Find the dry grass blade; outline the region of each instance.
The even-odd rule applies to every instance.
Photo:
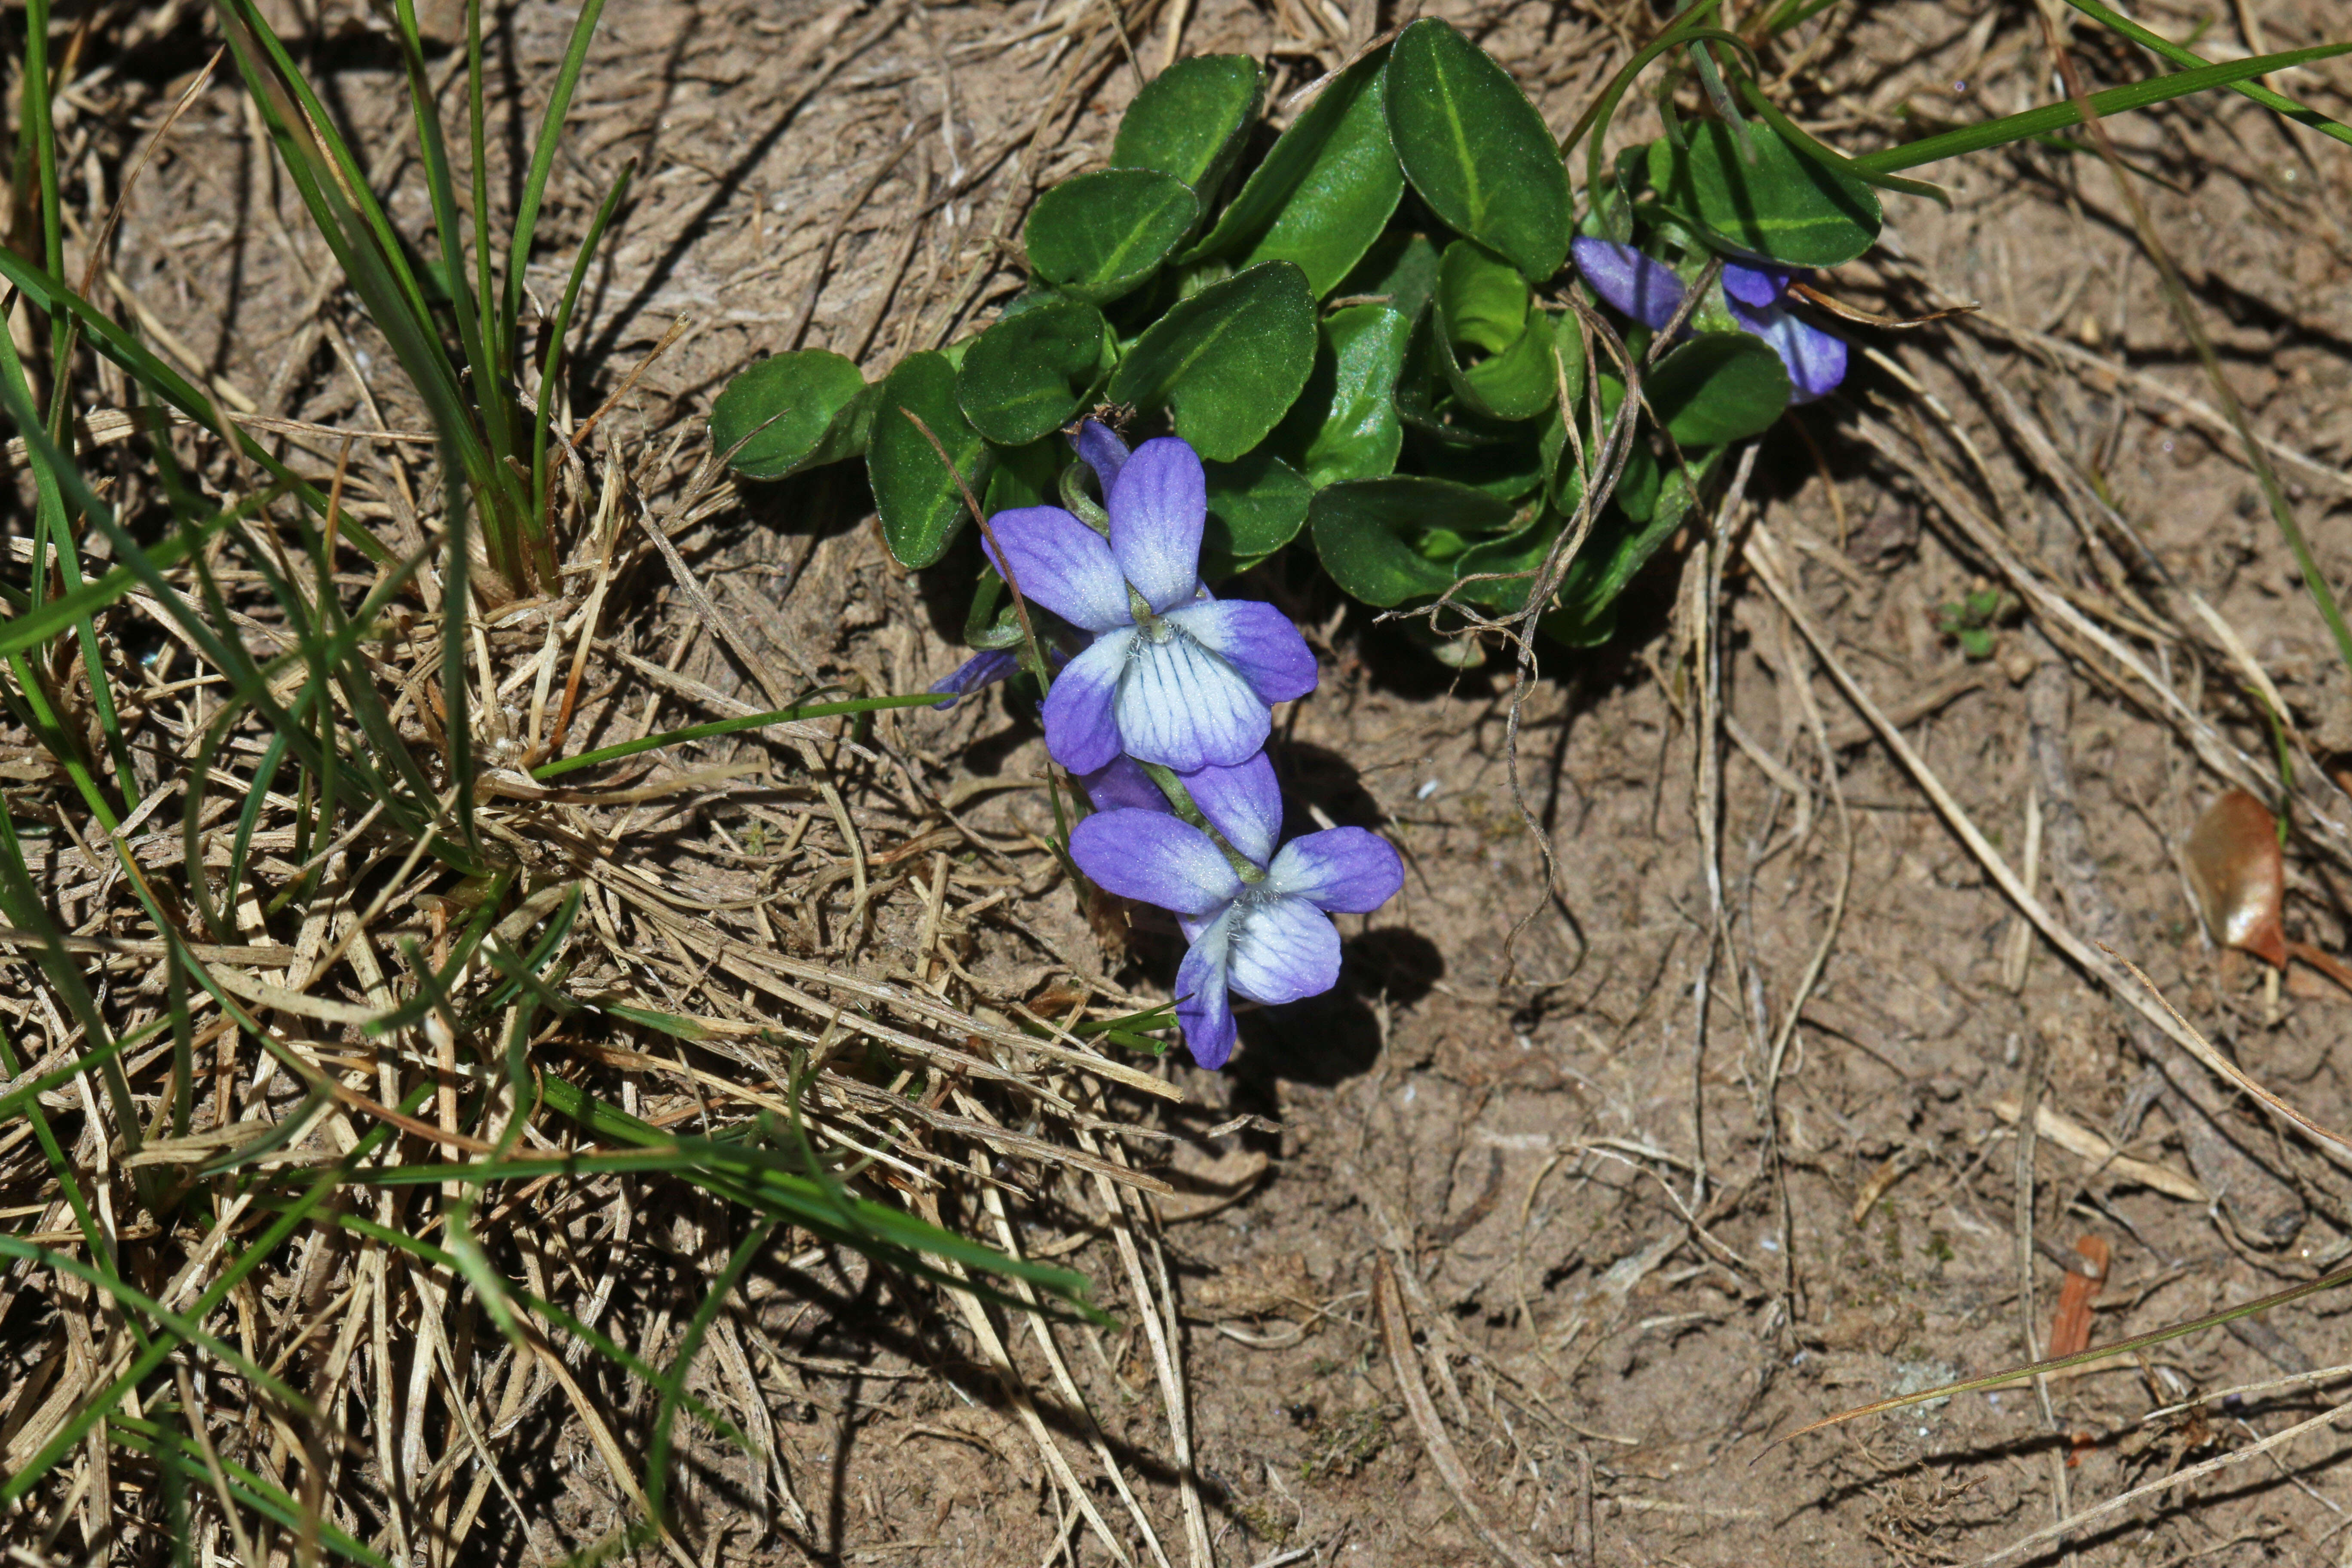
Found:
[[[2090,1524],[2145,1499],[2173,1490],[2208,1476],[2244,1463],[2329,1424],[2352,1406],[2338,1405],[2326,1412],[2260,1439],[2246,1447],[2188,1467],[2075,1513],[2064,1522],[2041,1530],[1977,1561],[1969,1568],[1990,1568],[2033,1549],[2078,1532]]]
[[[2258,1100],[2274,1116],[2310,1135],[2336,1156],[2352,1158],[2352,1140],[2318,1123],[2275,1095],[2221,1053],[2170,1006],[2127,962],[2084,942],[2053,914],[2023,884],[1927,765],[1835,657],[1833,648],[1813,626],[1785,583],[1780,552],[1769,531],[1759,525],[1751,538],[1750,561],[1759,580],[1787,612],[1837,682],[1987,872],[2042,934],[2088,973],[2100,980],[2117,999],[2135,1009],[2219,1077]],[[2123,971],[2128,971],[2138,984],[2127,984]]]
[[[1477,1539],[1504,1568],[1539,1568],[1536,1560],[1524,1546],[1495,1524],[1488,1516],[1426,1390],[1419,1358],[1412,1348],[1411,1329],[1389,1256],[1384,1251],[1377,1256],[1376,1296],[1382,1340],[1409,1415],[1440,1475]]]

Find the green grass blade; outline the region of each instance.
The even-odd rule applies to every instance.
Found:
[[[756,1219],[718,1275],[707,1284],[703,1300],[690,1321],[670,1365],[656,1385],[661,1390],[646,1465],[646,1491],[656,1525],[667,1524],[667,1495],[672,1453],[672,1433],[675,1417],[685,1393],[685,1380],[719,1311],[728,1303],[742,1277],[768,1242],[777,1223],[772,1217]]]
[[[299,1503],[263,1478],[223,1454],[218,1458],[231,1495],[248,1509],[292,1534],[314,1523],[322,1542],[348,1560],[382,1568],[391,1568],[389,1561],[325,1520],[305,1515]],[[127,1447],[155,1460],[158,1465],[194,1487],[210,1489],[210,1476],[201,1452],[191,1440],[156,1422],[117,1415],[108,1417],[109,1429]],[[188,1420],[202,1419],[196,1413],[186,1413]]]
[[[650,736],[541,765],[531,771],[531,778],[541,782],[565,773],[674,744],[803,720],[869,712],[882,710],[936,705],[943,700],[934,692],[844,700],[776,710],[711,722]]]
[[[0,247],[0,279],[21,289],[31,301],[70,315],[85,337],[138,384],[235,447],[320,516],[324,514],[325,497],[252,438],[220,416],[210,397],[153,355],[132,336],[53,277],[5,247]],[[342,537],[381,565],[395,561],[395,552],[348,517],[342,523]]]
[[[1830,166],[1844,170],[1868,184],[1936,201],[1948,211],[1953,206],[1949,192],[1935,184],[1872,170],[1813,138],[1776,105],[1755,81],[1744,76],[1738,78],[1738,89],[1753,111],[1767,121],[1782,139]]]
[[[362,1162],[373,1158],[391,1139],[393,1128],[381,1124],[368,1131],[335,1166],[320,1173],[305,1194],[279,1208],[278,1215],[213,1281],[182,1318],[187,1322],[203,1323],[230,1293],[341,1188]],[[0,1482],[0,1509],[7,1508],[31,1490],[64,1456],[70,1453],[94,1426],[115,1412],[124,1393],[142,1384],[181,1343],[178,1334],[168,1331],[150,1342],[114,1381],[85,1404],[24,1466]],[[413,1112],[434,1089],[430,1080],[410,1090],[400,1109]],[[125,1319],[143,1339],[145,1331],[134,1317]]]
[[[512,225],[508,253],[502,316],[507,341],[514,342],[520,318],[526,268],[536,233],[536,225],[564,125],[603,8],[604,0],[583,0],[550,89]],[[587,254],[592,250],[616,199],[610,196],[585,242],[558,321],[555,342],[562,343],[563,319],[568,317],[572,293],[576,293]],[[634,159],[616,184],[616,189],[626,187]]]
[[[2137,25],[2096,0],[2065,0],[2068,5],[2112,30],[2180,67],[2193,68],[2211,64],[2193,51]],[[2253,80],[2225,84],[2231,89],[2278,113],[2351,146],[2352,128]]]
[[[590,266],[608,225],[625,199],[637,166],[634,157],[625,163],[601,205],[580,247],[551,326],[547,352],[538,384],[537,405],[533,418],[531,476],[532,520],[542,543],[551,507],[551,475],[546,458],[557,379],[564,362],[571,321]],[[526,190],[527,209],[535,213],[536,207]],[[591,10],[602,1],[592,0]]]
[[[1886,174],[1980,151],[2078,124],[2083,117],[2079,106],[2071,100],[2048,105],[1866,154],[1853,161],[1859,170]],[[2090,108],[2100,117],[2139,110],[2194,93],[2238,84],[2264,74],[2352,52],[2352,42],[2326,45],[2206,66],[2091,94]]]

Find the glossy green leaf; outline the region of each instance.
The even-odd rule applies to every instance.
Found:
[[[1406,464],[1412,470],[1475,489],[1506,502],[1517,503],[1537,493],[1549,470],[1538,428],[1524,422],[1510,426],[1514,439],[1478,446],[1461,446],[1420,439],[1408,442]]]
[[[1759,434],[1772,424],[1790,403],[1792,388],[1783,363],[1768,343],[1747,332],[1699,333],[1663,357],[1644,380],[1643,392],[1651,409],[1682,447],[1712,447]]]
[[[1649,181],[1664,202],[1719,248],[1793,267],[1834,267],[1859,256],[1874,241],[1884,220],[1878,197],[1867,184],[1793,147],[1765,124],[1750,122],[1746,128],[1758,157],[1752,165],[1744,159],[1732,129],[1717,121],[1686,126],[1685,144],[1679,149],[1662,137],[1648,151]]]
[[[1403,183],[1382,110],[1381,72],[1387,51],[1380,50],[1357,62],[1335,79],[1280,137],[1207,237],[1186,254],[1186,261],[1225,255],[1245,268],[1274,259],[1298,264],[1318,299],[1332,291],[1380,236],[1401,198]]]
[[[1511,517],[1511,507],[1477,490],[1429,478],[1394,476],[1331,485],[1318,491],[1309,512],[1309,525],[1318,553],[1333,579],[1351,596],[1378,607],[1391,607],[1415,597],[1440,594],[1454,581],[1455,573],[1419,547],[1433,535],[1462,536],[1502,527]]]
[[[1544,120],[1502,66],[1444,21],[1427,16],[1409,26],[1394,43],[1386,85],[1386,110],[1391,136],[1405,174],[1433,211],[1449,226],[1510,260],[1532,281],[1542,282],[1559,270],[1571,236],[1571,203],[1567,171]]]
[[[1313,486],[1379,477],[1393,471],[1402,443],[1402,426],[1393,398],[1411,336],[1411,319],[1383,305],[1362,305],[1334,310],[1319,322],[1319,346],[1308,382],[1274,437],[1274,444]]]
[[[1558,390],[1549,317],[1532,308],[1532,291],[1526,279],[1509,263],[1470,240],[1457,240],[1445,251],[1433,300],[1436,362],[1458,399],[1470,410],[1493,418],[1518,420],[1535,417],[1554,403]]]
[[[1097,305],[1120,297],[1148,281],[1198,220],[1201,203],[1191,188],[1174,176],[1153,170],[1112,168],[1081,175],[1055,186],[1039,198],[1027,221],[1024,240],[1031,267],[1040,279],[1071,298]]]
[[[927,352],[908,356],[883,383],[867,453],[869,478],[886,541],[894,557],[904,566],[919,569],[938,562],[966,521],[967,510],[955,477],[940,463],[939,454],[908,414],[912,413],[931,431],[975,494],[985,486],[994,455],[966,419],[957,401],[956,370],[943,354]]]
[[[967,350],[958,377],[958,396],[965,416],[986,439],[1003,446],[1022,446],[1056,431],[1076,416],[1086,397],[1108,370],[1114,347],[1107,321],[1095,307],[1075,300],[1054,300],[1003,319],[977,336]]]
[[[1382,300],[1411,321],[1418,319],[1434,293],[1440,259],[1439,251],[1427,236],[1418,233],[1392,233],[1379,239],[1342,282],[1338,291],[1342,297]]]
[[[1316,489],[1304,476],[1264,447],[1234,462],[1206,463],[1208,514],[1201,558],[1202,577],[1213,581],[1247,568],[1294,539],[1306,521]]]
[[[1313,365],[1317,343],[1314,301],[1303,274],[1293,263],[1276,261],[1255,267],[1180,301],[1130,346],[1109,384],[1108,397],[1144,411],[1166,405],[1174,411],[1176,431],[1206,459],[1230,461],[1250,451],[1276,426],[1297,397]]]
[[[1442,368],[1444,351],[1437,342],[1436,313],[1433,310],[1422,315],[1412,334],[1394,400],[1401,419],[1410,432],[1454,446],[1475,447],[1514,441],[1523,433],[1516,425],[1493,419],[1462,405]]]
[[[1256,60],[1242,54],[1192,57],[1173,63],[1139,90],[1121,118],[1109,162],[1112,167],[1151,169],[1182,181],[1206,202],[1212,199],[1243,146],[1260,105],[1264,75]]]
[[[808,468],[858,455],[866,446],[873,403],[866,382],[854,363],[826,350],[785,353],[756,363],[737,374],[713,403],[709,424],[712,444],[736,471],[752,479],[777,479]]]

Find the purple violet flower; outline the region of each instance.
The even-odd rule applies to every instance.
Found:
[[[940,701],[932,705],[937,710],[951,709],[960,699],[1012,677],[1019,670],[1020,649],[982,650],[927,689],[931,692],[942,694]],[[1060,649],[1048,646],[1044,650],[1049,671],[1058,672],[1069,660]]]
[[[1686,291],[1681,279],[1671,268],[1632,246],[1592,237],[1579,237],[1572,242],[1572,252],[1576,266],[1590,286],[1608,304],[1654,331],[1662,331],[1673,318]]]
[[[1092,816],[1071,830],[1070,851],[1082,871],[1107,890],[1174,911],[1191,945],[1177,977],[1178,1014],[1188,1047],[1199,1066],[1214,1070],[1228,1061],[1237,1039],[1230,994],[1274,1005],[1328,991],[1338,981],[1341,945],[1330,912],[1371,912],[1402,889],[1401,858],[1385,840],[1360,827],[1340,827],[1304,836],[1275,851],[1282,808],[1271,767],[1262,756],[1188,783],[1205,817],[1263,875],[1247,880],[1208,836],[1175,816],[1140,809],[1117,809]]]
[[[930,692],[942,694],[942,700],[932,706],[940,710],[951,709],[960,699],[1009,678],[1018,668],[1018,656],[1013,649],[980,651],[946,677],[926,689]]]
[[[1782,268],[1754,268],[1728,262],[1722,268],[1722,280],[1731,315],[1744,330],[1765,340],[1781,356],[1793,387],[1792,404],[1802,404],[1825,395],[1841,384],[1847,371],[1848,349],[1843,340],[1801,321],[1785,304],[1787,287],[1800,275]]]
[[[1766,341],[1782,359],[1792,385],[1792,404],[1803,404],[1825,395],[1842,383],[1847,368],[1847,347],[1843,340],[1801,320],[1786,306],[1786,287],[1801,274],[1783,268],[1726,263],[1720,276],[1730,314],[1740,328]],[[1577,268],[1596,293],[1608,304],[1655,331],[1670,322],[1687,289],[1671,268],[1631,246],[1581,237],[1572,243]]]
[[[1055,680],[1044,709],[1048,751],[1073,773],[1093,772],[1122,752],[1184,773],[1243,762],[1262,746],[1271,730],[1270,704],[1307,695],[1318,680],[1314,658],[1298,630],[1277,608],[1259,602],[1207,598],[1198,581],[1198,558],[1206,516],[1205,474],[1199,457],[1179,438],[1144,442],[1118,466],[1107,495],[1108,542],[1062,507],[1010,509],[992,517],[990,559],[1026,595],[1095,638]]]

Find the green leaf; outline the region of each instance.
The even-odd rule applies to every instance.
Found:
[[[1411,321],[1418,319],[1434,293],[1440,260],[1438,249],[1426,236],[1419,233],[1393,233],[1380,239],[1342,282],[1338,291],[1344,297],[1382,300]]]
[[[1488,531],[1509,521],[1511,507],[1477,490],[1439,479],[1402,476],[1331,484],[1317,493],[1309,511],[1309,526],[1318,555],[1334,580],[1351,596],[1378,607],[1391,607],[1409,599],[1442,593],[1454,581],[1454,572],[1415,547],[1427,535]]]
[[[1140,89],[1121,118],[1109,161],[1112,167],[1150,169],[1172,176],[1192,188],[1205,203],[1212,200],[1240,152],[1259,107],[1265,80],[1258,61],[1244,54],[1192,57],[1172,64]]]
[[[1188,262],[1213,256],[1231,256],[1244,268],[1276,259],[1296,262],[1306,274],[1313,294],[1320,299],[1339,284],[1379,237],[1402,196],[1403,183],[1382,110],[1381,72],[1387,51],[1379,49],[1340,73],[1280,137],[1207,237],[1184,256]]]
[[[1702,487],[1713,471],[1720,453],[1711,453],[1689,472],[1676,466],[1659,483],[1646,518],[1640,521],[1614,510],[1604,513],[1564,578],[1558,595],[1560,607],[1547,614],[1538,625],[1547,635],[1572,647],[1591,647],[1607,640],[1615,631],[1617,602],[1633,579],[1682,524],[1695,500],[1694,479]]]
[[[1201,575],[1214,581],[1244,570],[1290,542],[1305,523],[1316,489],[1307,479],[1264,447],[1236,461],[1206,463],[1208,514],[1201,558]]]
[[[1055,485],[1069,448],[1058,434],[1051,434],[1018,447],[995,447],[995,461],[982,497],[984,514],[992,517],[1001,510],[1046,504],[1060,504]]]
[[[873,400],[865,396],[868,386],[855,363],[829,351],[813,350],[779,354],[751,365],[736,376],[714,401],[709,421],[712,444],[736,471],[752,479],[777,479],[812,467],[858,455],[865,448]]]
[[[1523,433],[1512,424],[1492,419],[1461,404],[1441,367],[1445,352],[1437,342],[1439,330],[1434,310],[1422,315],[1412,334],[1394,400],[1401,419],[1410,431],[1454,447],[1477,447],[1513,441]]]
[[[1402,426],[1393,399],[1412,330],[1410,317],[1382,305],[1361,305],[1331,311],[1319,324],[1320,342],[1309,380],[1275,437],[1275,445],[1314,487],[1386,475],[1393,470],[1402,445]]]
[[[1039,198],[1026,223],[1024,239],[1031,267],[1040,279],[1074,299],[1098,305],[1120,297],[1149,280],[1199,218],[1202,205],[1191,188],[1174,176],[1152,170],[1111,168],[1085,174],[1055,186]]]
[[[989,441],[1004,446],[1022,446],[1049,435],[1071,421],[1108,367],[1114,347],[1108,323],[1095,307],[1075,300],[1050,300],[996,322],[970,343],[958,376],[958,398],[966,418]]]
[[[1794,267],[1834,267],[1859,256],[1874,241],[1884,220],[1878,197],[1867,184],[1793,147],[1766,125],[1752,122],[1745,128],[1758,157],[1747,163],[1731,128],[1717,121],[1685,126],[1686,139],[1681,149],[1664,137],[1650,145],[1647,161],[1650,181],[1664,203],[1717,248]]]
[[[1506,420],[1530,419],[1552,405],[1558,387],[1549,317],[1532,308],[1532,291],[1526,279],[1509,263],[1470,240],[1461,239],[1447,247],[1433,299],[1438,366],[1459,400],[1474,413]]]
[[[975,492],[984,485],[993,458],[992,450],[964,417],[957,400],[957,374],[945,355],[926,351],[903,359],[882,384],[867,455],[868,473],[886,541],[895,559],[910,569],[929,566],[940,558],[966,520],[967,511],[955,476],[941,465],[937,450],[908,415],[913,414],[926,425]]]
[[[1644,380],[1643,392],[1653,412],[1683,447],[1713,447],[1760,433],[1773,423],[1789,404],[1792,390],[1783,363],[1770,346],[1750,333],[1701,333],[1665,355]]]
[[[1180,301],[1135,342],[1109,382],[1108,397],[1145,412],[1163,405],[1173,409],[1177,432],[1206,459],[1230,461],[1250,451],[1274,428],[1297,397],[1312,367],[1317,342],[1314,301],[1301,270],[1293,263],[1279,261],[1255,266]]]
[[[1411,469],[1483,491],[1501,500],[1516,503],[1538,491],[1549,470],[1540,433],[1534,427],[1524,423],[1511,427],[1515,440],[1469,447],[1423,440],[1410,443],[1407,463]]]
[[[1504,68],[1444,21],[1426,16],[1407,27],[1395,42],[1386,86],[1386,112],[1393,142],[1406,176],[1432,210],[1449,226],[1510,260],[1532,281],[1542,282],[1559,270],[1571,237],[1571,199],[1566,169],[1543,118]]]
[[[1570,519],[1557,513],[1547,525],[1474,546],[1458,557],[1454,565],[1459,580],[1486,574],[1526,574],[1499,576],[1490,581],[1465,584],[1457,597],[1504,614],[1515,614],[1524,609],[1537,573]]]

